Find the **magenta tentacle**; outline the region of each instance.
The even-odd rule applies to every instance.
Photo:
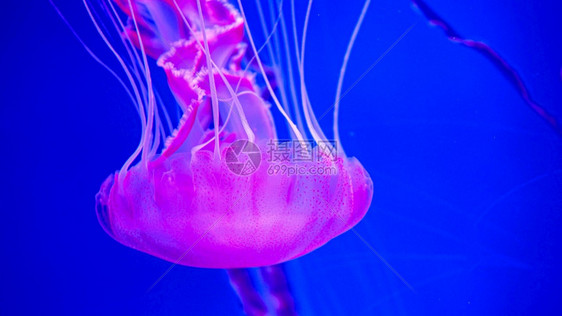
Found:
[[[450,40],[476,50],[490,60],[504,75],[517,90],[520,95],[527,105],[553,128],[559,136],[562,136],[562,128],[557,119],[535,101],[530,95],[529,90],[516,70],[492,48],[483,42],[467,39],[463,37],[451,27],[451,25],[442,18],[434,11],[422,0],[412,0],[413,4],[418,8],[431,23],[441,28]]]
[[[229,277],[231,285],[240,299],[245,313],[252,316],[257,315],[267,315],[267,308],[264,302],[255,288],[250,274],[248,269],[226,269],[227,273]]]
[[[285,271],[282,265],[274,265],[258,268],[258,275],[253,279],[249,269],[228,269],[227,273],[229,277],[231,285],[238,295],[243,306],[244,312],[248,315],[266,315],[287,316],[298,315],[295,307],[295,303],[287,280],[285,275]],[[263,292],[258,291],[256,285],[261,282],[263,286]]]
[[[272,266],[267,266],[259,269],[262,280],[268,292],[268,296],[272,303],[274,310],[274,315],[282,315],[286,316],[293,315],[297,315],[295,304],[285,272],[285,270],[282,265],[274,265]]]

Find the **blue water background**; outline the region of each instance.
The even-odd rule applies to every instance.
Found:
[[[529,109],[501,72],[479,53],[449,41],[439,28],[433,27],[406,1],[373,1],[351,57],[343,90],[351,86],[407,28],[413,28],[344,98],[341,105],[342,142],[348,154],[358,157],[374,180],[374,200],[367,216],[355,229],[359,236],[349,231],[311,254],[287,264],[290,281],[302,315],[559,315],[562,311],[562,243],[562,138]],[[147,294],[146,290],[169,268],[169,263],[122,246],[105,234],[97,223],[93,197],[108,174],[119,168],[138,144],[139,124],[134,108],[117,82],[91,59],[46,1],[22,1],[4,5],[2,24],[0,123],[3,173],[1,213],[0,314],[133,315],[241,315],[239,304],[223,271],[175,267]],[[562,41],[562,3],[558,1],[435,1],[427,2],[466,37],[487,42],[518,70],[537,102],[562,119]],[[332,106],[339,69],[346,45],[362,5],[361,1],[316,1],[313,6],[307,45],[306,74],[309,93],[315,112],[319,115]],[[98,37],[80,2],[57,1],[62,11],[91,48],[113,67],[117,66]],[[319,123],[331,135],[331,113]],[[410,285],[411,289],[378,258],[373,249]],[[248,13],[255,27],[257,20],[249,0]],[[301,1],[298,12],[301,22],[305,4]]]

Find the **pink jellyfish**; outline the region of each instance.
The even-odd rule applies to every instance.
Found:
[[[279,6],[273,27],[285,52],[270,50],[270,66],[264,65],[253,38],[240,2],[239,9],[221,0],[117,0],[99,3],[107,18],[121,34],[120,49],[108,38],[94,9],[85,5],[100,33],[121,64],[130,84],[130,95],[135,102],[142,126],[141,142],[121,169],[106,180],[96,198],[99,221],[109,235],[124,245],[181,265],[209,268],[236,268],[269,266],[290,260],[311,252],[357,224],[368,211],[374,188],[369,175],[356,158],[346,156],[338,141],[336,101],[335,142],[329,141],[320,128],[308,98],[303,70],[306,28],[300,48],[295,37],[298,76],[293,74],[286,25]],[[175,97],[181,118],[175,128],[167,112],[171,107],[161,102],[153,86],[149,58],[153,58],[166,74],[168,86]],[[277,141],[277,129],[271,112],[283,117],[291,138],[286,141]],[[276,159],[279,148],[291,149],[280,157],[291,162],[289,167],[280,165]],[[296,161],[303,154],[315,153],[314,161]],[[276,63],[282,55],[287,57],[285,72]],[[120,10],[128,16],[128,23],[122,22]]]

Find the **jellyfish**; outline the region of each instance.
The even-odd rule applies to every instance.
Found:
[[[119,170],[106,179],[96,197],[96,208],[99,222],[108,235],[124,245],[174,263],[193,267],[230,269],[271,266],[297,258],[311,252],[356,225],[367,214],[373,195],[373,183],[368,173],[356,158],[347,156],[339,141],[337,126],[338,95],[336,99],[335,142],[325,136],[312,109],[306,89],[304,70],[306,27],[310,10],[310,1],[301,45],[293,35],[296,53],[291,59],[288,49],[290,38],[282,12],[282,1],[272,8],[275,32],[266,33],[266,43],[259,47],[253,37],[241,2],[237,6],[220,0],[115,0],[85,5],[98,31],[121,65],[129,83],[127,91],[134,102],[141,122],[141,139],[136,149]],[[163,71],[176,104],[164,104],[153,82],[155,71]],[[275,38],[286,51],[275,51],[266,44]],[[118,41],[107,35],[107,22],[119,33]],[[269,64],[259,56],[265,46],[272,57]],[[287,139],[278,140],[278,131],[286,128]],[[274,121],[274,114],[283,119],[282,126]],[[292,59],[296,58],[297,73],[293,73]],[[173,112],[178,113],[179,121],[173,124]],[[290,162],[290,166],[279,164],[279,159]],[[285,69],[278,64],[286,56]],[[99,10],[103,10],[105,19],[102,24]],[[158,69],[150,65],[155,61]]]

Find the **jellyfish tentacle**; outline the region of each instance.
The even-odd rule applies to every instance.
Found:
[[[145,78],[147,86],[148,92],[148,104],[147,119],[144,136],[141,160],[145,166],[148,164],[149,155],[149,151],[151,151],[153,144],[153,139],[151,133],[153,127],[155,115],[155,101],[153,88],[150,70],[148,64],[147,56],[141,36],[135,14],[135,9],[133,11],[132,0],[128,0],[129,9],[131,10],[131,17],[136,29],[137,38],[139,42],[139,47],[141,51],[141,55],[143,60],[143,64],[145,71]]]
[[[257,51],[248,23],[246,19],[241,0],[238,0],[240,10],[244,23],[249,41],[256,57],[256,60],[259,67],[265,83],[270,93],[272,98],[278,109],[287,121],[299,141],[304,142],[303,136],[294,123],[284,110],[281,105],[268,79],[266,74],[262,63]]]
[[[191,152],[192,156],[193,155],[200,150],[206,147],[212,142],[214,141],[214,137],[211,138],[205,142],[203,142],[200,144],[192,147]],[[223,133],[230,119],[233,107],[232,105],[231,105],[224,123],[223,124],[219,132],[219,135]]]
[[[136,102],[135,97],[131,91],[132,87],[130,88],[120,76],[97,56],[89,47],[84,41],[78,34],[52,0],[49,1],[51,5],[64,23],[69,29],[73,35],[91,57],[99,64],[105,69],[116,79],[126,92],[132,103],[136,108]],[[130,82],[128,83],[132,85],[134,83]]]
[[[211,93],[209,82],[201,79],[207,75],[207,70],[200,66],[202,56],[201,51],[195,49],[196,45],[194,41],[184,42],[180,41],[172,47],[170,51],[159,58],[158,65],[164,69],[167,75],[170,87],[176,96],[181,107],[186,111],[201,102],[203,97]],[[261,138],[274,137],[273,123],[264,105],[246,99],[245,106],[251,116],[253,129],[247,121],[246,117],[242,112],[237,118],[241,121],[242,129],[248,134],[259,126],[266,127],[258,131]],[[243,90],[253,92],[255,84],[247,77],[234,73],[230,73],[225,70],[223,76],[229,85],[218,85],[217,99],[226,99],[231,90],[225,88],[237,82]],[[174,134],[164,151],[163,159],[167,158],[181,146],[187,136],[184,132],[189,130],[191,125],[185,125],[186,120],[182,120],[180,127]],[[238,94],[234,99],[238,111],[242,111],[239,105],[239,99],[242,94]],[[230,109],[228,116],[219,130],[222,131],[230,119]],[[219,80],[220,74],[216,73],[215,83]],[[193,148],[196,151],[205,146],[197,146]]]
[[[232,111],[234,107],[232,103],[233,103],[233,99],[232,98],[226,99],[221,99],[219,96],[219,100],[230,103],[228,113],[221,128],[219,132],[219,135],[223,133],[227,127],[231,117],[232,117]],[[208,140],[198,145],[193,147],[191,151],[193,153],[192,154],[198,151],[207,146],[210,142],[214,141],[214,137],[213,137]],[[249,94],[254,95],[259,98],[259,97],[255,92],[251,91],[244,91],[236,94],[239,97],[243,95]]]
[[[237,107],[242,119],[248,139],[253,142],[254,140],[254,135],[252,131],[246,126],[248,126],[246,117],[241,105],[240,101],[239,101],[237,96],[232,87],[223,74],[221,70],[212,59],[210,59],[211,63],[215,68],[228,89],[231,96],[233,96],[236,107]],[[203,47],[196,35],[194,31],[188,22],[186,17],[183,12],[180,8],[176,0],[172,0],[178,12],[189,31],[192,35],[197,44],[203,49]]]
[[[243,309],[247,315],[281,315],[286,316],[297,315],[295,303],[282,263],[277,265],[266,266],[258,268],[255,274],[249,269],[227,269],[227,274],[231,285],[240,299]],[[263,286],[263,291],[258,291],[257,286]]]
[[[180,127],[177,131],[172,137],[172,140],[165,150],[162,152],[161,156],[154,161],[154,165],[155,164],[161,163],[164,159],[168,158],[179,149],[184,142],[193,127],[195,120],[198,107],[197,102],[191,106],[186,111],[180,122]]]
[[[238,295],[241,301],[243,309],[247,315],[267,315],[267,307],[265,303],[259,295],[252,283],[252,279],[247,269],[226,269],[232,287]]]
[[[299,80],[299,85],[303,83],[300,79],[301,73],[302,71],[300,65],[301,65],[299,48],[297,30],[296,18],[295,7],[295,1],[291,0],[291,20],[292,24],[293,44],[295,52],[295,55],[298,72]],[[305,114],[305,119],[307,126],[308,124],[308,120],[306,119],[307,115],[308,114],[304,113],[306,108],[304,104],[302,98],[301,100],[301,105],[303,110],[303,114]],[[302,96],[302,88],[301,90],[301,98]],[[297,99],[298,101],[298,96]]]
[[[210,95],[210,87],[206,81],[201,80],[202,76],[207,76],[206,69],[197,70],[200,51],[193,50],[195,43],[192,41],[187,44],[180,43],[168,53],[164,55],[159,59],[158,64],[165,69],[168,76],[169,83],[176,96],[179,96],[180,105],[184,104],[183,108],[193,100],[198,98],[195,96],[199,94],[199,99],[206,95]],[[229,81],[238,82],[244,82],[243,86],[245,90],[249,89],[253,89],[253,84],[246,78],[236,74],[230,74],[222,75],[226,82],[230,85]],[[243,127],[247,134],[253,133],[248,123],[244,114],[242,113],[239,118]],[[220,84],[221,92],[217,94],[219,99],[225,98],[224,93],[228,94],[232,90],[225,91],[225,85]],[[176,64],[182,60],[194,60],[190,65],[183,64],[179,70]],[[237,95],[234,100],[238,110],[241,111],[239,101],[237,102],[239,96]],[[215,81],[220,80],[219,74],[215,74],[216,78]],[[262,111],[259,107],[254,111]],[[190,85],[195,85],[187,90]],[[192,51],[188,51],[191,47]]]
[[[251,65],[256,59],[256,55],[259,55],[266,46],[269,48],[269,43],[272,36],[273,36],[278,23],[281,16],[279,15],[275,23],[271,32],[267,32],[267,28],[266,30],[264,25],[264,35],[266,38],[264,42],[257,51],[257,54],[254,54],[250,60],[248,61],[246,66],[245,66],[243,74],[247,73]],[[287,110],[286,108],[287,113],[289,113]],[[285,109],[285,105],[284,103],[284,107]]]
[[[120,175],[124,176],[124,174],[131,164],[137,158],[141,151],[145,132],[146,118],[144,112],[144,101],[140,97],[139,93],[136,87],[136,84],[131,75],[125,63],[122,58],[117,52],[113,46],[109,41],[99,26],[92,13],[88,4],[86,0],[83,0],[83,3],[98,33],[102,38],[102,39],[117,59],[119,63],[125,72],[126,75],[130,82],[134,92],[137,99],[137,109],[141,122],[141,140],[139,144],[133,153],[126,161],[122,167],[120,171]]]
[[[320,143],[326,140],[326,138],[319,128],[317,129],[312,117],[310,113],[312,109],[308,101],[304,77],[304,70],[301,53],[303,51],[298,42],[295,7],[294,0],[291,0],[291,12],[293,31],[293,37],[296,57],[299,74],[301,97],[301,104],[308,129],[316,143]],[[310,15],[310,10],[312,5],[312,1],[309,1],[307,7],[307,13],[305,19],[305,25],[303,33],[303,39],[302,44],[304,46],[306,30],[308,23],[308,19]]]
[[[144,70],[136,65],[141,63],[140,57],[137,52],[132,45],[132,41],[129,35],[123,22],[119,16],[111,0],[107,0],[106,2],[102,2],[114,26],[122,36],[119,37],[131,61],[131,70],[135,75],[138,82],[142,82],[141,78],[139,74],[142,70],[144,75]]]
[[[251,77],[245,76],[235,73],[224,71],[224,76],[228,84],[229,81],[231,86],[237,83],[241,84],[238,88],[240,92],[246,91],[253,92],[252,94],[241,94],[237,93],[235,99],[239,102],[243,101],[245,110],[235,103],[237,111],[242,112],[242,115],[236,118],[242,123],[243,129],[249,128],[255,139],[263,140],[275,137],[275,128],[268,109],[260,97],[255,97],[255,83]],[[221,85],[220,87],[219,94],[225,96],[230,95],[232,98],[231,90],[227,89],[225,90],[229,85]],[[206,90],[208,90],[207,82],[201,82],[201,87]],[[251,97],[245,96],[250,95]]]
[[[297,125],[300,131],[305,131],[303,123],[298,100],[297,95],[295,88],[295,83],[293,70],[292,59],[290,51],[290,45],[289,41],[285,22],[285,18],[283,13],[281,10],[281,26],[283,41],[283,45],[285,48],[284,52],[286,57],[285,59],[287,66],[287,71],[289,78],[289,88],[293,105],[293,109],[296,117]]]
[[[284,269],[282,264],[273,265],[259,268],[260,275],[268,291],[268,295],[274,308],[274,315],[285,315],[283,316],[297,315],[294,299],[290,289],[289,283],[286,277]]]
[[[288,100],[285,91],[281,77],[279,74],[279,69],[278,58],[275,56],[272,45],[272,38],[276,33],[277,26],[279,22],[280,14],[273,24],[271,32],[268,32],[268,30],[263,11],[261,4],[261,0],[255,0],[256,5],[259,18],[263,34],[266,39],[263,45],[267,46],[269,57],[271,61],[271,67],[275,80],[275,82],[279,83],[275,86],[279,88],[279,90],[283,107],[289,117],[292,117],[290,108],[288,104]],[[289,126],[289,130],[295,139],[296,137]],[[283,0],[280,0],[280,8],[282,8]],[[270,7],[274,7],[271,4]]]
[[[126,32],[126,28],[116,12],[115,8],[111,2],[111,0],[107,0],[111,11],[107,7],[104,2],[102,2],[114,26],[122,36],[120,38],[124,48],[131,61],[129,67],[131,68],[131,72],[138,83],[140,92],[144,101],[147,102],[147,91],[143,83],[143,79],[146,75],[143,67],[136,65],[141,65],[142,61],[138,53],[132,45],[133,41],[130,36],[130,32]],[[137,105],[134,107],[141,118],[142,125],[141,123],[141,142],[138,148],[139,149],[138,153],[134,154],[130,161],[123,166],[121,170],[127,170],[131,162],[137,157],[140,152],[142,144],[144,129],[146,122],[144,107],[142,109]],[[116,19],[119,23],[115,23]],[[115,16],[115,19],[112,17]]]
[[[160,95],[157,91],[155,94],[157,99],[157,104],[160,104],[162,109],[162,113],[164,114],[164,118],[166,122],[166,126],[168,127],[168,132],[170,133],[174,130],[170,116]],[[163,124],[161,124],[162,126],[163,129]]]
[[[280,42],[279,37],[280,37],[279,32],[280,27],[279,26],[282,16],[284,1],[280,0],[278,6],[276,6],[277,2],[276,0],[274,1],[269,1],[267,5],[268,9],[269,17],[269,21],[272,25],[273,42],[272,47],[273,45],[275,51],[274,56],[276,59],[276,63],[278,66],[280,77],[282,74],[282,58],[280,46]],[[276,15],[276,9],[279,12]]]
[[[303,31],[301,47],[300,62],[301,86],[301,90],[303,101],[303,106],[305,106],[305,117],[310,130],[316,132],[316,142],[324,141],[328,146],[332,147],[332,145],[328,142],[326,137],[322,131],[318,123],[310,102],[309,96],[306,87],[306,83],[304,77],[304,64],[305,54],[306,40],[308,27],[308,23],[310,18],[310,14],[312,6],[312,0],[309,0],[306,13],[304,26]]]
[[[272,32],[269,32],[266,23],[263,11],[261,4],[261,1],[257,0],[255,0],[258,16],[260,21],[260,25],[263,33],[263,35],[266,39],[264,44],[267,48],[268,53],[269,57],[271,60],[271,66],[275,68],[276,67],[278,66],[276,58],[274,57],[273,48],[272,48],[270,40],[275,31],[276,25],[275,23],[272,28]],[[281,3],[282,5],[282,0]]]
[[[271,39],[274,34],[278,24],[281,19],[281,11],[277,18],[274,24],[272,31],[266,34],[266,39],[263,43],[258,50],[247,63],[242,74],[241,79],[245,77],[245,75],[248,71],[253,62],[256,60],[256,56],[260,54],[263,49],[267,46]],[[291,118],[290,112],[287,101],[285,96],[283,103],[283,108]],[[291,133],[293,139],[297,138],[290,126],[288,123],[289,132]],[[300,126],[296,128],[298,128],[301,133],[305,130]],[[236,90],[237,92],[241,81],[239,81],[236,86]],[[276,76],[276,80],[279,80],[277,73]],[[282,87],[283,84],[281,80],[281,85],[278,87]],[[276,71],[274,65],[273,71]],[[267,29],[263,31],[267,33]],[[283,94],[284,90],[280,92]],[[254,141],[251,138],[250,141]],[[281,5],[283,3],[281,0]]]
[[[363,5],[362,10],[358,19],[356,23],[352,34],[348,43],[341,67],[337,85],[336,92],[334,107],[333,122],[333,131],[336,143],[340,144],[338,147],[341,152],[344,153],[343,146],[341,146],[341,141],[340,137],[339,128],[339,117],[340,99],[343,82],[347,68],[348,63],[350,55],[358,34],[370,4],[371,0],[366,0]]]
[[[213,68],[211,65],[211,57],[207,37],[207,32],[204,21],[201,6],[200,0],[196,0],[197,2],[197,6],[200,18],[201,30],[203,35],[204,49],[206,57],[207,67],[208,71],[208,75],[211,88],[211,100],[212,104],[214,125],[215,137],[215,149],[214,153],[216,159],[220,160],[220,153],[218,133],[219,129],[219,108],[216,89],[213,73]]]
[[[239,113],[242,112],[242,117],[243,125],[247,128],[245,128],[248,135],[250,139],[253,139],[253,136],[251,130],[247,127],[247,123],[244,121],[246,121],[244,117],[243,111],[240,111],[241,107],[240,102],[236,101],[235,103],[239,109]],[[186,22],[188,21],[184,21],[187,27],[189,28],[192,35],[196,40],[197,38],[197,34],[190,28],[189,23]],[[182,11],[179,8],[179,4],[178,6],[177,1],[174,1],[174,4],[178,10],[183,19],[185,20],[185,16],[184,16]],[[213,60],[211,58],[211,61],[216,68],[223,79],[223,81],[226,81],[222,75],[222,72],[221,72],[219,67],[215,64]],[[201,46],[203,48],[197,39],[197,44]],[[236,94],[235,97],[236,99]]]
[[[304,60],[306,37],[308,26],[309,19],[313,1],[309,0],[307,7],[301,40],[300,50],[300,54],[298,59],[299,63],[298,67],[300,76],[300,83],[302,103],[306,122],[309,129],[314,140],[318,143],[326,139],[320,133],[314,126],[311,121],[310,106],[308,99],[304,75]],[[296,33],[296,24],[294,25]],[[296,22],[296,16],[294,20]]]
[[[506,78],[517,91],[528,107],[538,115],[542,119],[560,136],[562,136],[562,126],[556,117],[551,114],[531,97],[530,92],[517,70],[511,65],[491,47],[484,42],[468,39],[460,35],[447,21],[442,18],[427,4],[422,0],[412,0],[412,2],[428,20],[432,24],[436,25],[444,31],[449,40],[475,50],[491,61],[494,65]]]
[[[271,54],[274,60],[273,72],[281,97],[285,110],[291,118],[296,118],[295,114],[292,113],[293,110],[290,105],[288,95],[287,97],[286,85],[284,81],[282,61],[279,39],[279,24],[282,17],[282,13],[284,1],[282,0],[279,3],[277,18],[275,15],[275,6],[273,1],[269,2],[268,5],[269,17],[272,24],[272,30],[271,32],[273,43],[270,45],[274,47],[274,53]],[[297,138],[296,137],[288,125],[292,140]],[[297,126],[302,133],[302,130],[297,123]],[[259,3],[261,1],[255,0]]]
[[[111,0],[106,1],[101,1],[103,7],[113,26],[123,36],[119,36],[121,42],[131,62],[130,63],[131,72],[135,75],[135,79],[140,83],[142,81],[141,77],[145,76],[144,68],[136,66],[141,63],[140,57],[135,49],[131,49],[131,40],[121,19],[116,11],[115,6],[113,5]],[[164,118],[169,132],[173,131],[172,123],[168,112],[157,91],[154,92],[157,100],[156,104],[160,106],[160,111],[164,114]],[[146,98],[146,90],[141,83],[140,88],[142,93]],[[165,131],[161,123],[161,136],[163,140],[165,137]],[[155,146],[156,150],[159,146]]]

